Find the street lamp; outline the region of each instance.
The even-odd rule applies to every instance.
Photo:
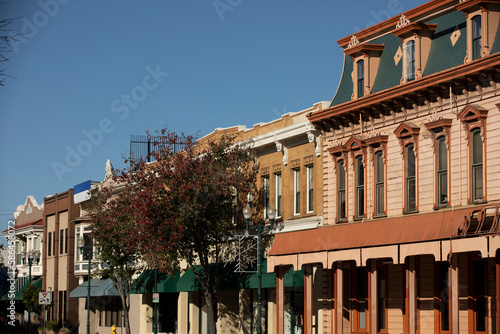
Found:
[[[92,246],[89,247],[88,256],[88,278],[87,285],[88,283],[87,296],[87,317],[86,334],[90,334],[90,301],[91,281],[91,266],[92,250]],[[78,247],[80,248],[82,256],[84,254],[85,242],[84,238],[81,235],[78,240]]]
[[[37,265],[38,265],[40,258],[40,254],[39,250],[32,250],[28,252],[27,256],[28,260],[29,272],[29,279],[28,281],[30,285],[31,283],[32,278],[31,273],[31,268],[34,260],[35,260]],[[28,333],[31,333],[31,311],[29,311],[28,324]],[[26,252],[23,251],[22,253],[23,263],[26,257]]]
[[[262,286],[261,278],[262,274],[261,265],[261,242],[262,226],[259,220],[257,227],[258,236],[257,243],[257,263],[258,285],[258,310],[257,329],[257,333],[260,334],[262,333],[261,319],[262,307],[262,290],[261,286]],[[251,220],[252,216],[252,209],[248,202],[246,206],[243,210],[243,217],[244,215],[247,231],[249,228],[249,224]],[[271,229],[273,229],[273,226],[276,215],[276,209],[271,205],[267,212],[270,221]]]

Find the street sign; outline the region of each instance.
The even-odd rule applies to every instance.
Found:
[[[52,296],[51,292],[39,292],[39,305],[50,305],[52,302]]]
[[[159,293],[153,293],[153,303],[159,303]]]

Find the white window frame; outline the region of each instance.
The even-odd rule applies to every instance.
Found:
[[[313,165],[308,165],[310,166],[306,166],[307,176],[307,190],[306,194],[307,200],[307,208],[306,213],[310,213],[314,211],[314,170]],[[311,190],[312,192],[312,197],[311,194]]]
[[[300,215],[300,169],[293,169],[294,179],[294,215]]]
[[[275,206],[277,211],[276,214],[276,218],[280,218],[282,214],[282,187],[282,177],[281,173],[276,173],[275,176],[276,195],[275,200]]]

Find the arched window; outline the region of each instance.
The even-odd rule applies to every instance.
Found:
[[[482,57],[482,44],[481,23],[481,17],[482,16],[478,15],[471,19],[472,25],[472,59],[474,60]]]

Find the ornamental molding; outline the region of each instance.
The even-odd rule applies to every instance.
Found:
[[[409,24],[410,24],[409,18],[408,20],[404,14],[403,13],[400,17],[400,19],[396,26],[396,29],[402,28],[403,27]]]
[[[351,39],[348,45],[347,44],[347,48],[349,48],[359,45],[360,43],[356,36],[354,35],[352,35]]]

